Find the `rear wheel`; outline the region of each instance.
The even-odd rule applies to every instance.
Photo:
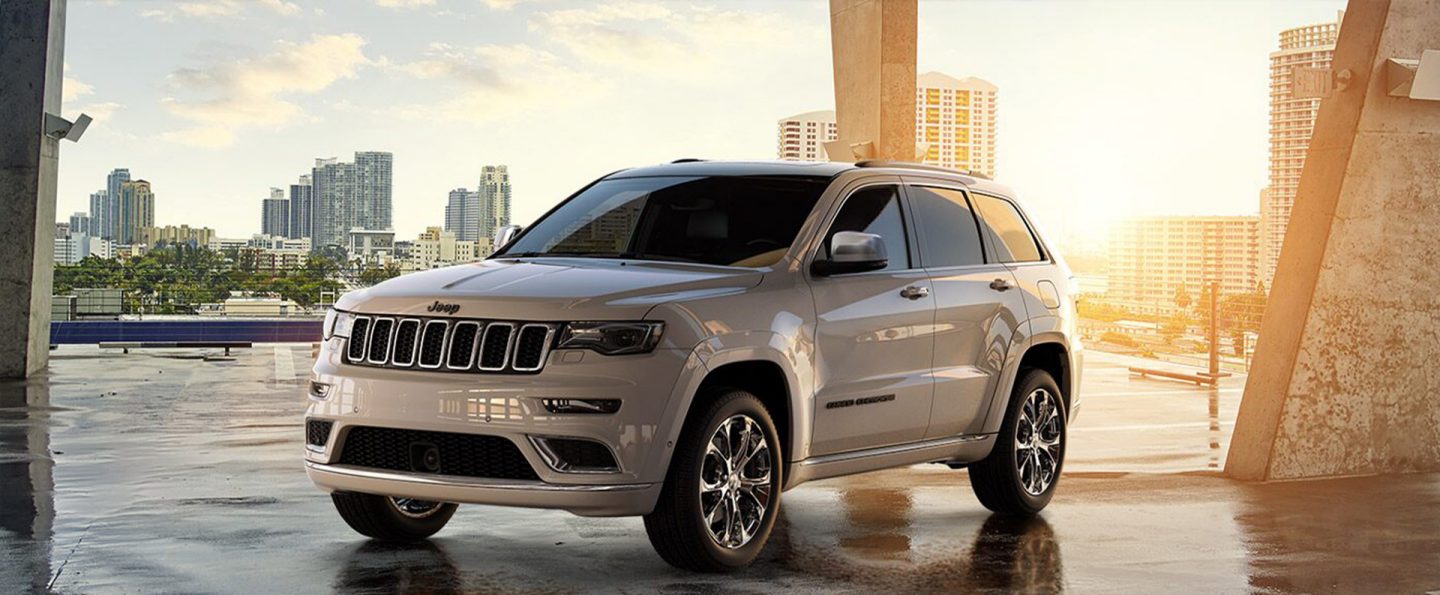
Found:
[[[340,515],[352,529],[361,534],[378,540],[407,542],[425,539],[442,529],[457,509],[457,504],[348,492],[337,492],[332,494],[332,500]]]
[[[999,513],[1034,514],[1043,509],[1051,499],[1060,478],[1064,458],[1067,420],[1063,397],[1053,378],[1042,369],[1023,370],[1015,388],[993,450],[985,459],[968,467],[970,482],[975,495],[986,508]]]
[[[668,563],[682,569],[705,572],[726,572],[746,567],[756,558],[768,539],[778,511],[781,482],[781,447],[770,413],[754,395],[742,390],[724,390],[692,417],[680,439],[656,509],[644,518],[647,533],[657,553]]]

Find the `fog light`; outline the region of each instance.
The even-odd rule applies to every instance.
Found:
[[[314,381],[309,382],[309,395],[313,398],[320,399],[324,399],[329,396],[331,385]]]
[[[543,404],[547,411],[553,414],[612,414],[619,410],[622,401],[615,399],[542,399]]]

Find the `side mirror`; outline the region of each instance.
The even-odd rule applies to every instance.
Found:
[[[499,228],[494,239],[494,249],[498,251],[507,245],[522,231],[522,227],[518,225],[507,225]]]
[[[832,238],[829,249],[830,258],[813,261],[812,274],[823,276],[879,270],[889,265],[883,238],[880,235],[849,231],[837,232]]]

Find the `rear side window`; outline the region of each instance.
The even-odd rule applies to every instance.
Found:
[[[931,268],[984,264],[983,250],[976,221],[964,193],[952,189],[918,186],[912,186],[908,188],[920,238],[920,249],[924,266]]]
[[[1037,242],[1016,207],[1008,201],[980,194],[974,194],[975,205],[981,216],[981,220],[987,239],[993,245],[999,261],[1009,263],[1042,261],[1043,257]]]
[[[879,235],[883,238],[889,263],[884,270],[902,270],[910,268],[905,228],[899,202],[898,186],[870,186],[855,192],[847,198],[825,237],[824,251],[828,256],[831,240],[837,232],[852,231]]]

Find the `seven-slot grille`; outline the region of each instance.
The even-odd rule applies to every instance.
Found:
[[[345,363],[365,366],[449,371],[534,373],[541,371],[554,339],[557,325],[546,323],[520,323],[497,321],[430,319],[362,315],[355,319],[345,352]]]

